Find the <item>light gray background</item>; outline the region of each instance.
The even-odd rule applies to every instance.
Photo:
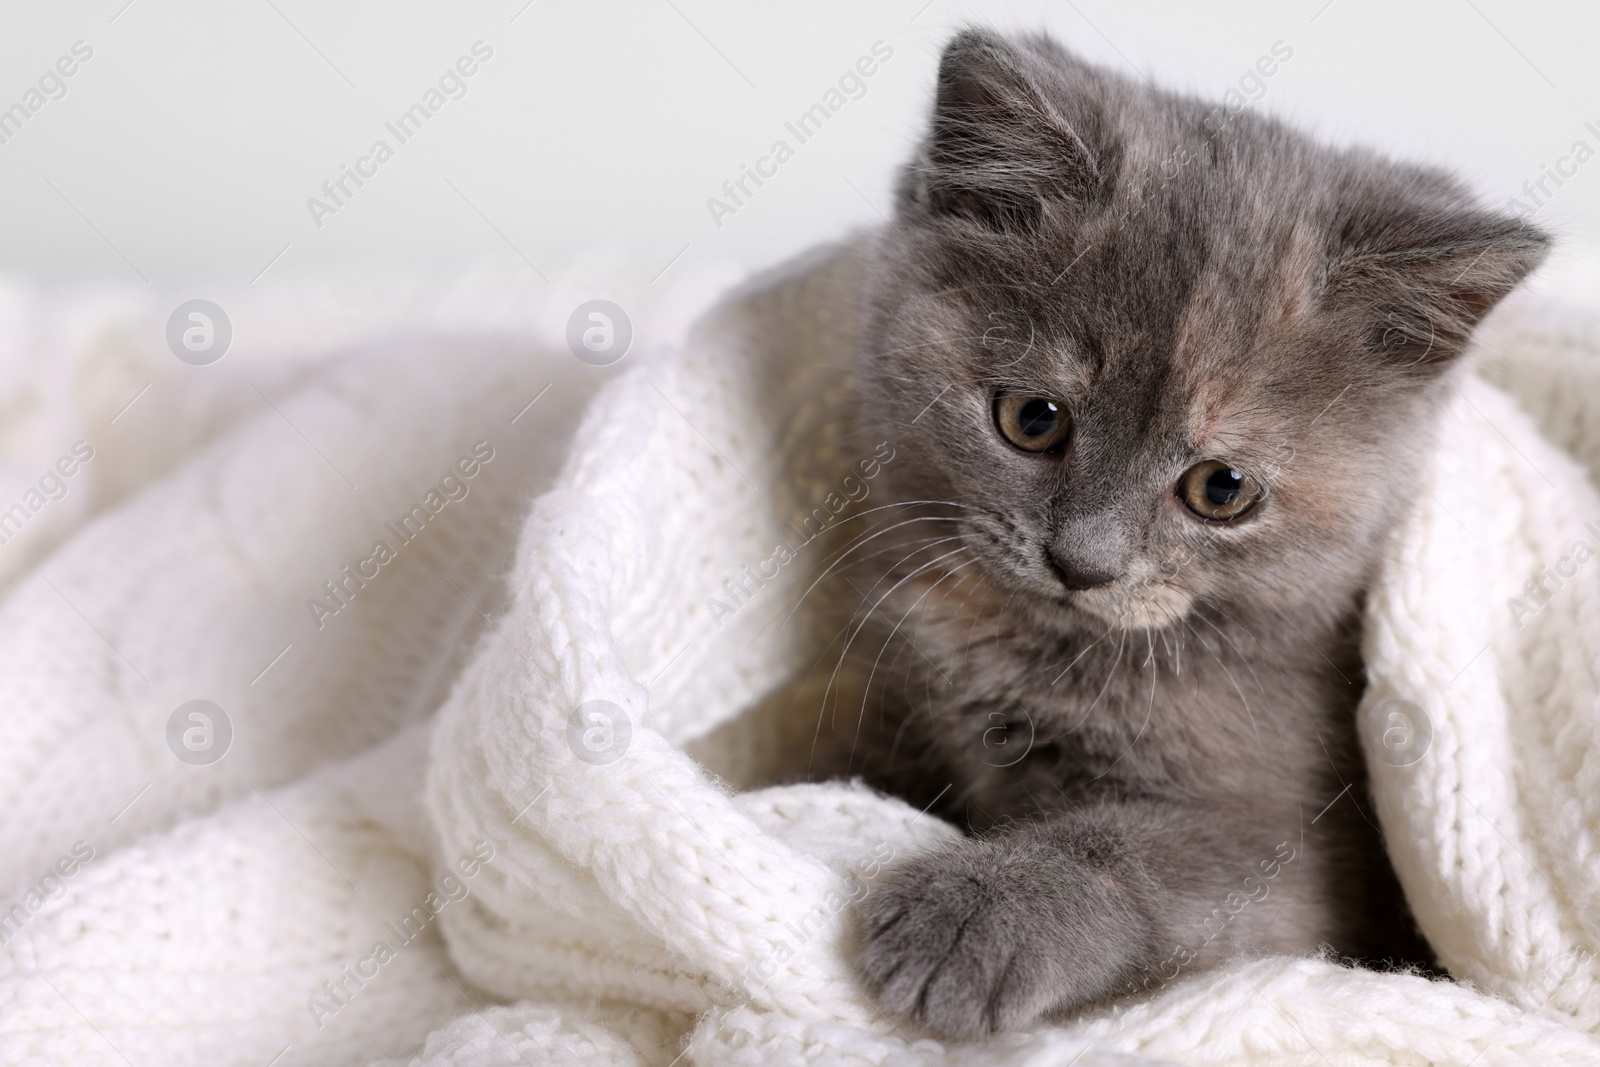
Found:
[[[1294,49],[1255,108],[1300,122],[1337,141],[1362,141],[1459,169],[1489,197],[1502,202],[1583,138],[1600,151],[1600,82],[1600,5],[1489,0],[1286,0],[1205,4],[1173,0],[962,3],[957,0],[817,0],[783,5],[715,0],[485,0],[436,2],[265,0],[95,0],[81,4],[8,3],[0,33],[0,109],[11,105],[78,39],[90,43],[95,55],[0,153],[0,273],[48,281],[112,279],[171,289],[346,265],[499,261],[551,277],[587,248],[620,249],[663,267],[700,257],[762,264],[887,211],[893,173],[923,124],[939,47],[953,26],[969,21],[1051,30],[1061,41],[1103,63],[1218,97],[1278,40]],[[460,100],[452,100],[335,215],[316,228],[305,201],[365,151],[383,129],[479,38],[495,49]],[[893,59],[733,217],[717,228],[705,204],[880,39],[894,49]],[[1537,216],[1579,244],[1600,242],[1600,159],[1568,180]]]

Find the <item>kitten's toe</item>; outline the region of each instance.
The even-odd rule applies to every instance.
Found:
[[[856,915],[862,943],[856,964],[885,1013],[910,1020],[943,1037],[971,1038],[1028,1025],[1049,1008],[1059,991],[1051,980],[1054,969],[1033,937],[1027,903],[1007,884],[1006,872],[989,858],[968,855],[971,847],[920,858],[892,873],[887,882],[863,900]]]

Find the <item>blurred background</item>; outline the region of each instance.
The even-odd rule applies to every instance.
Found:
[[[1098,62],[1211,98],[1237,88],[1253,108],[1304,124],[1337,142],[1363,142],[1461,170],[1492,201],[1519,200],[1574,244],[1600,242],[1600,66],[1600,5],[1499,0],[1247,0],[1202,4],[1163,0],[1060,0],[979,4],[957,0],[825,0],[755,6],[720,0],[473,0],[448,4],[367,0],[97,0],[68,4],[7,3],[0,47],[0,257],[0,276],[43,283],[109,281],[195,295],[338,265],[489,264],[554,280],[586,250],[615,250],[661,274],[698,262],[763,264],[888,211],[893,173],[922,129],[940,46],[953,27],[970,21],[1049,32]],[[863,56],[873,69],[803,144],[785,127],[827,96]],[[795,151],[735,201],[725,192],[781,138]],[[1270,78],[1249,74],[1264,55],[1279,58]],[[419,103],[427,118],[396,122]]]

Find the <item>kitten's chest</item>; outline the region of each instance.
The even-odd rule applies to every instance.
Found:
[[[1271,796],[1276,801],[1322,796],[1329,782],[1359,773],[1351,715],[1360,691],[1359,658],[1343,641],[1299,649],[1221,620],[1194,618],[1169,631],[1090,630],[1065,634],[1043,628],[1009,611],[921,612],[906,617],[892,639],[894,671],[880,671],[873,684],[892,694],[906,715],[897,732],[917,731],[967,797],[995,819],[1081,803],[1108,792],[1194,798]]]

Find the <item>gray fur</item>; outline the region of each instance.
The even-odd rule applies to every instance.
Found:
[[[863,439],[894,441],[899,458],[882,475],[893,506],[853,571],[867,623],[864,716],[841,731],[825,773],[858,774],[973,831],[959,847],[903,861],[856,909],[860,971],[886,1011],[943,1036],[972,1037],[1162,984],[1243,951],[1306,953],[1324,945],[1355,959],[1424,960],[1371,816],[1353,712],[1363,686],[1358,614],[1381,547],[1407,502],[1470,329],[1541,260],[1549,239],[1528,225],[1481,208],[1454,178],[1359,151],[1325,148],[1272,120],[1244,113],[1219,126],[1210,105],[1136,83],[1078,60],[1042,36],[1014,40],[968,29],[950,42],[940,69],[932,130],[905,173],[871,272],[859,375]],[[1248,516],[1222,526],[1196,520],[1173,492],[1181,473],[1202,459],[1221,459],[1255,476],[1267,494]],[[997,389],[1050,397],[1070,410],[1073,436],[1059,455],[1024,454],[999,436],[991,410]],[[1107,581],[1072,590],[1066,577],[1085,573]]]

